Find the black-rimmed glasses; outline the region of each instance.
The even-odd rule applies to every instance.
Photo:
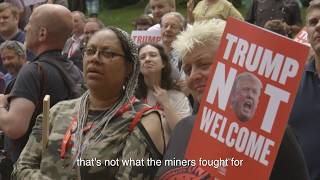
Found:
[[[126,56],[115,52],[113,52],[109,49],[99,49],[92,47],[86,47],[88,48],[84,48],[84,55],[89,56],[94,56],[98,51],[98,56],[99,58],[108,59],[112,59],[110,60],[115,59],[113,58],[117,56],[124,57]]]

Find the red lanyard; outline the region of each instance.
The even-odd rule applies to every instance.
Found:
[[[65,155],[67,148],[72,146],[70,143],[71,138],[72,134],[72,130],[77,126],[77,116],[74,116],[66,132],[62,141],[62,143],[60,149],[60,156],[62,159],[66,156]],[[121,115],[129,109],[131,105],[135,102],[136,98],[134,97],[130,99],[129,102],[126,103],[117,111],[116,116],[120,116]],[[88,131],[93,127],[93,123],[87,123],[83,130],[84,132]]]
[[[73,127],[77,125],[77,118],[75,115],[72,119],[72,120],[68,128],[66,133],[65,134],[61,145],[60,156],[63,160],[67,147],[67,145],[70,145],[69,140],[70,142],[71,136],[71,135]]]
[[[153,106],[152,107],[153,109],[162,110],[161,106],[158,102]],[[148,98],[143,98],[143,101],[144,103],[149,105],[147,99]]]
[[[135,99],[137,98],[133,97],[129,100],[130,101],[126,103],[117,111],[116,115],[119,116],[123,114],[124,112],[128,111],[128,110],[132,104],[137,100]]]

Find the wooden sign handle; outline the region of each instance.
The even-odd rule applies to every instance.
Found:
[[[43,100],[43,114],[42,131],[42,140],[43,150],[45,150],[47,145],[49,133],[49,117],[50,101],[50,95],[45,95],[44,99]]]

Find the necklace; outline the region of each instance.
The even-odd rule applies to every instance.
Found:
[[[75,138],[74,143],[74,157],[73,166],[75,166],[78,158],[81,158],[88,146],[98,142],[102,135],[101,133],[102,129],[106,128],[113,117],[118,113],[122,113],[125,111],[124,108],[128,109],[132,105],[135,100],[135,98],[130,99],[124,98],[119,101],[116,102],[110,109],[106,110],[97,116],[94,121],[98,119],[101,119],[91,128],[90,128],[85,137],[84,135],[84,131],[83,130],[85,127],[86,120],[88,115],[89,103],[89,93],[87,90],[83,96],[82,96],[80,101],[78,117],[79,120],[76,126]],[[123,103],[128,102],[128,105]]]
[[[101,130],[107,126],[112,118],[116,113],[116,109],[118,109],[119,102],[114,104],[110,109],[106,110],[96,117],[95,119],[100,119],[100,121],[95,123],[97,124],[89,130],[85,137],[82,130],[84,129],[86,122],[88,114],[89,104],[89,93],[87,90],[84,95],[81,98],[79,108],[79,114],[77,126],[76,128],[74,144],[75,145],[74,149],[75,153],[73,165],[74,167],[76,164],[76,159],[81,158],[84,152],[90,144],[92,144],[96,142],[100,139],[101,135]]]

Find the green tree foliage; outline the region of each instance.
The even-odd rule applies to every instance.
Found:
[[[308,7],[309,6],[309,2],[312,0],[300,0],[304,7]]]
[[[105,5],[108,9],[112,9],[124,7],[128,5],[130,5],[138,3],[141,0],[105,0]]]

